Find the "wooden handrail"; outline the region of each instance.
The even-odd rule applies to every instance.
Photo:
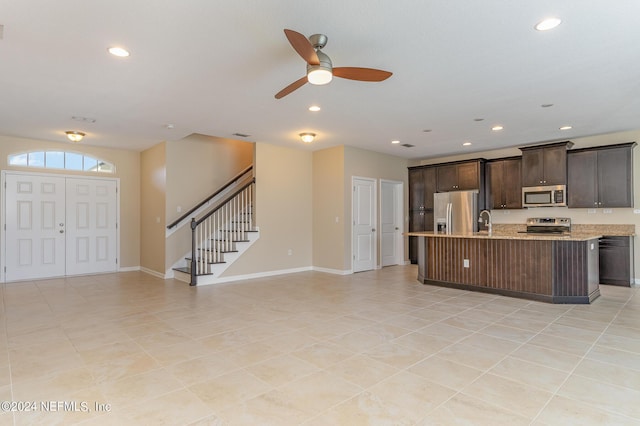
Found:
[[[194,212],[207,203],[238,180],[247,173],[253,169],[253,164],[242,171],[235,176],[226,183],[212,194],[192,208],[184,214],[167,226],[167,229],[171,229],[187,218]]]
[[[220,202],[218,206],[214,209],[210,211],[203,217],[197,220],[192,220],[191,225],[192,229],[193,229],[202,223],[202,222],[213,214],[248,187],[254,184],[256,180],[255,177],[231,194],[227,196],[224,200]]]

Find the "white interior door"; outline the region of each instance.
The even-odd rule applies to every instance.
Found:
[[[372,179],[358,178],[353,178],[353,200],[352,204],[353,216],[353,271],[358,272],[374,269],[376,258],[376,213],[375,209],[376,201],[376,181]]]
[[[95,273],[113,272],[117,270],[117,203],[116,182],[112,180],[82,179],[67,179],[66,190],[67,224],[66,249],[66,275],[73,275]]]
[[[403,260],[402,219],[402,194],[403,186],[401,182],[383,181],[381,183],[380,223],[381,229],[381,267],[387,266],[401,264]]]
[[[6,178],[5,203],[6,243],[5,260],[6,273],[5,279],[9,281],[61,276],[65,275],[65,178],[42,176],[8,174]]]

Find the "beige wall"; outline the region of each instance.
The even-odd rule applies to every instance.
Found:
[[[120,251],[119,264],[121,268],[140,266],[140,234],[139,230],[140,216],[140,152],[120,150],[98,147],[93,147],[84,143],[74,144],[29,139],[0,135],[0,170],[13,170],[28,171],[36,173],[45,173],[88,176],[96,176],[96,174],[63,170],[59,171],[10,166],[6,163],[9,154],[39,150],[55,150],[75,152],[90,155],[114,164],[116,168],[116,174],[101,174],[100,176],[120,179],[120,224],[119,228],[120,240]]]
[[[558,217],[569,217],[576,224],[632,224],[636,226],[636,235],[640,230],[640,214],[634,214],[634,208],[613,208],[611,213],[605,214],[603,209],[596,209],[594,213],[589,213],[587,209],[578,209],[563,207],[556,208],[536,208],[509,210],[492,210],[493,223],[525,223],[526,218],[543,216]],[[636,141],[640,141],[640,130],[587,137],[571,139],[574,144],[573,149],[615,144]],[[415,161],[413,165],[430,164],[474,158],[484,158],[489,159],[521,155],[521,151],[516,147],[507,149],[473,153],[465,155]],[[636,207],[640,206],[640,147],[635,147],[634,152],[634,203]],[[640,279],[640,237],[636,237],[634,250],[635,258],[635,276]]]
[[[224,272],[223,276],[242,275],[311,267],[312,263],[312,158],[311,152],[256,142],[255,149],[256,206],[256,224],[260,229],[260,238],[233,264]],[[288,255],[290,249],[292,254]]]
[[[403,232],[408,231],[408,218],[406,208],[408,201],[408,159],[351,147],[345,147],[344,172],[345,179],[344,184],[346,194],[351,194],[352,177],[361,177],[377,179],[378,204],[380,193],[380,179],[390,180],[403,182],[404,191],[405,209],[403,216],[404,227]],[[344,235],[344,262],[346,269],[351,269],[352,231],[351,226],[347,226]],[[351,219],[351,197],[347,196],[344,202],[345,217]],[[377,235],[378,254],[377,265],[380,266],[380,231]],[[408,259],[408,251],[405,244],[405,259]],[[378,211],[378,223],[376,229],[381,229]]]
[[[253,143],[195,134],[177,141],[166,143],[166,171],[167,175],[166,198],[166,210],[167,224],[178,218],[189,209],[204,199],[238,173],[253,163]],[[182,207],[182,212],[178,212],[178,207]]]
[[[141,243],[140,266],[145,269],[164,275],[165,271],[165,235],[166,213],[166,143],[163,142],[141,153],[140,163],[141,183],[141,220],[140,227]]]
[[[344,146],[333,147],[313,152],[313,214],[313,266],[330,270],[345,271],[345,247],[343,241],[346,230],[350,229],[346,220],[345,201]]]

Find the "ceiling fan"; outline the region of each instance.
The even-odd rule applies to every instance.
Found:
[[[373,82],[379,82],[388,78],[393,74],[390,72],[376,69],[356,67],[333,67],[330,58],[320,50],[326,45],[328,40],[327,36],[322,34],[314,34],[307,39],[304,35],[289,29],[285,29],[284,31],[287,38],[294,49],[307,63],[307,74],[303,77],[287,86],[275,95],[275,99],[280,99],[301,87],[308,82],[315,85],[322,85],[330,82],[333,76],[354,80]]]

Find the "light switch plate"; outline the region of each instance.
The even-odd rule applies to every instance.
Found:
[[[634,209],[633,212],[635,214],[640,214],[640,209]]]

